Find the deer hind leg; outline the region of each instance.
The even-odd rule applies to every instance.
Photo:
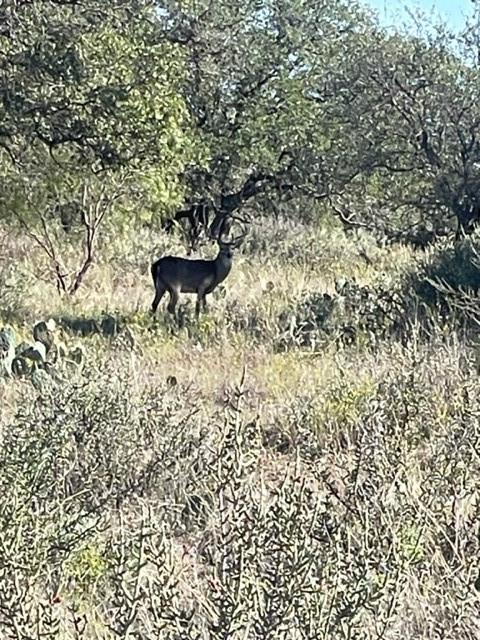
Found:
[[[156,290],[154,299],[151,308],[152,314],[155,314],[159,304],[162,298],[166,291],[166,287],[165,286],[162,282],[158,281],[157,280],[156,286]]]
[[[176,306],[178,302],[179,296],[179,292],[177,289],[173,288],[169,288],[169,292],[170,298],[167,308],[168,312],[172,314],[173,315],[175,315],[176,311]]]

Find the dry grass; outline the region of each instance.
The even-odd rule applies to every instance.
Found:
[[[396,277],[414,258],[407,248],[379,249],[367,237],[346,238],[339,233],[295,226],[266,227],[253,231],[226,282],[210,302],[210,312],[197,323],[186,299],[180,327],[161,314],[153,322],[147,312],[154,291],[147,271],[154,239],[140,235],[133,241],[117,237],[103,247],[100,260],[75,300],[58,297],[52,285],[35,277],[43,272],[41,253],[11,237],[5,255],[17,261],[10,276],[19,288],[10,291],[2,313],[20,335],[28,335],[32,320],[45,317],[98,319],[106,312],[124,317],[135,335],[135,344],[95,334],[81,338],[65,330],[64,341],[80,340],[88,350],[84,370],[37,391],[28,380],[10,380],[0,386],[2,441],[0,456],[0,624],[4,638],[71,640],[132,638],[235,640],[317,638],[413,639],[421,638],[469,639],[477,636],[480,604],[478,578],[480,393],[476,349],[451,330],[424,340],[416,329],[402,339],[377,342],[375,348],[341,344],[332,339],[306,350],[284,340],[283,312],[314,293],[333,292],[336,278],[348,277],[365,284]],[[182,251],[172,240],[161,240],[154,253]]]

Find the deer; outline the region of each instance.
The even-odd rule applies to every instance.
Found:
[[[174,256],[164,256],[151,265],[151,272],[155,288],[155,295],[152,305],[151,310],[154,315],[163,296],[168,291],[170,298],[167,307],[168,312],[175,316],[180,293],[197,293],[195,312],[197,319],[202,309],[205,313],[207,308],[206,295],[211,293],[216,287],[226,279],[232,269],[233,253],[234,249],[238,248],[244,239],[244,234],[229,242],[224,241],[220,237],[216,239],[219,249],[217,256],[213,260],[195,259],[190,259]]]

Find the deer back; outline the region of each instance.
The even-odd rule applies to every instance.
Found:
[[[155,269],[154,280],[170,289],[176,289],[186,293],[194,293],[200,290],[210,292],[217,286],[217,284],[226,278],[231,268],[231,259],[227,259],[219,254],[214,260],[202,260],[198,259],[192,260],[173,256],[169,256],[162,258],[154,265]]]
[[[215,259],[211,260],[195,259],[190,259],[174,256],[165,256],[152,265],[152,274],[156,285],[163,286],[170,289],[175,289],[187,293],[202,291],[206,293],[210,292],[227,277],[232,267],[233,250],[238,244],[238,240],[232,243],[228,243],[218,240],[219,251]]]

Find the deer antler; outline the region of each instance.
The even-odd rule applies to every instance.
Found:
[[[236,248],[237,247],[242,243],[246,235],[246,232],[236,237],[232,240],[228,241],[221,238],[222,237],[216,239],[219,245],[226,247]]]

